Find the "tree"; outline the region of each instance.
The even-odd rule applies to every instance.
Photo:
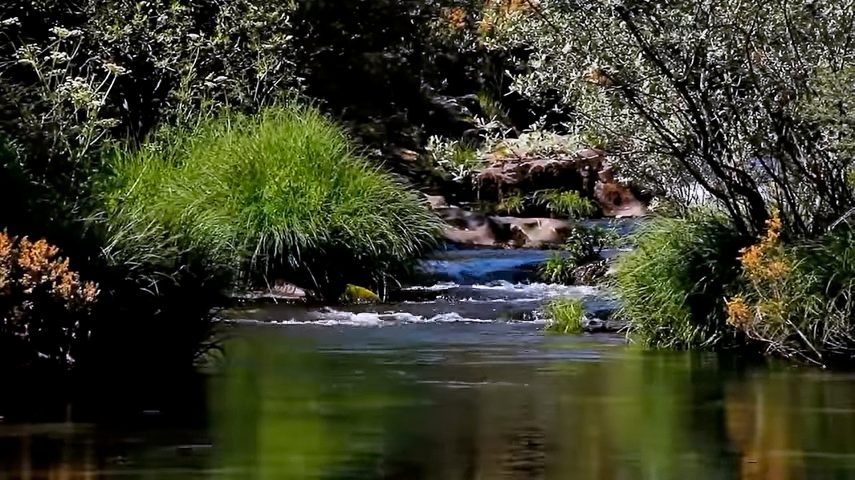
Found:
[[[811,236],[821,232],[855,205],[849,174],[852,170],[853,81],[855,73],[855,6],[837,2],[798,2],[755,0],[542,0],[529,8],[512,11],[490,39],[493,48],[528,47],[530,71],[515,78],[515,90],[534,98],[558,90],[562,102],[574,107],[573,128],[578,131],[594,131],[607,138],[616,162],[626,177],[685,206],[698,200],[699,195],[723,207],[739,231],[752,235],[762,230],[771,209],[778,209],[786,231],[792,236]]]

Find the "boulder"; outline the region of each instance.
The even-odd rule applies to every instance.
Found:
[[[480,171],[475,177],[475,183],[482,197],[499,199],[501,192],[519,191],[527,193],[547,189],[577,190],[591,197],[596,180],[596,172],[603,161],[603,157],[594,155],[590,152],[584,151],[577,154],[548,157],[539,157],[508,155],[507,152],[499,152],[488,159],[489,165]]]
[[[593,199],[600,207],[604,216],[615,217],[644,216],[647,212],[644,204],[633,193],[631,189],[615,180],[613,170],[607,160],[605,151],[594,149],[584,149],[571,153],[557,153],[546,156],[537,156],[525,151],[503,148],[489,155],[485,160],[488,165],[475,175],[475,184],[481,198],[498,200],[504,192],[514,192],[530,193],[542,190],[553,189],[578,191],[584,197]]]
[[[509,237],[506,243],[510,246],[530,248],[542,248],[546,246],[555,246],[563,244],[571,231],[571,223],[565,220],[547,218],[489,217],[491,221],[503,232],[509,233]]]
[[[296,302],[305,302],[311,295],[309,291],[291,283],[281,280],[276,280],[273,285],[266,289],[262,290],[254,290],[246,292],[237,293],[233,293],[232,297],[237,299],[251,301]]]
[[[524,218],[500,216],[490,216],[452,206],[435,208],[440,217],[447,223],[444,234],[445,239],[454,244],[477,247],[507,247],[538,248],[561,245],[566,239],[571,229],[570,223],[565,220],[546,218]]]
[[[630,188],[617,182],[614,178],[613,169],[606,162],[598,173],[598,180],[595,184],[593,198],[598,203],[602,210],[604,216],[620,218],[627,217],[639,217],[647,214],[647,208],[644,202],[639,200]]]
[[[602,280],[607,274],[610,267],[608,260],[601,259],[592,262],[577,266],[573,270],[571,274],[574,285],[595,285],[601,282]]]

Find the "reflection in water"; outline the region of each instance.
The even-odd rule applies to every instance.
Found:
[[[105,478],[159,479],[208,478],[261,479],[688,479],[855,479],[855,376],[775,365],[747,367],[723,356],[638,352],[609,337],[564,338],[539,335],[536,325],[516,324],[409,325],[375,329],[242,326],[227,347],[226,360],[217,373],[201,377],[206,383],[200,399],[192,385],[172,384],[168,397],[127,395],[122,408],[107,412],[88,406],[97,403],[96,394],[56,410],[0,400],[0,478],[100,479]]]

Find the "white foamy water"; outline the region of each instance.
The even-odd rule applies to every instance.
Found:
[[[420,291],[425,292],[444,291],[459,287],[458,283],[450,282],[440,282],[434,285],[426,286],[414,286],[408,287],[401,289],[404,291]]]
[[[500,292],[506,292],[514,294],[523,293],[529,293],[533,295],[529,298],[540,298],[544,295],[553,296],[569,296],[576,297],[597,295],[602,292],[595,286],[571,286],[536,282],[532,283],[514,283],[502,280],[484,284],[462,285],[452,282],[442,282],[428,286],[415,286],[402,289],[406,291],[438,292],[458,290],[474,290]]]
[[[505,323],[510,322],[545,323],[539,312],[543,304],[557,298],[574,298],[581,299],[594,308],[608,301],[606,292],[592,286],[571,286],[543,283],[515,283],[507,281],[496,281],[484,284],[465,285],[449,282],[443,282],[431,285],[408,287],[409,292],[422,292],[430,298],[401,301],[382,305],[362,305],[327,307],[309,307],[294,305],[271,306],[231,317],[232,322],[259,322],[277,325],[303,325],[373,327],[413,324],[446,323]]]
[[[428,317],[405,312],[361,312],[357,313],[330,309],[325,309],[311,312],[314,318],[277,320],[271,321],[263,321],[248,319],[235,319],[230,321],[236,323],[258,323],[278,325],[308,325],[331,326],[377,327],[406,324],[425,323],[489,323],[494,320],[467,318],[455,312],[443,313]]]
[[[597,295],[600,291],[597,287],[591,286],[570,286],[557,284],[537,283],[513,283],[505,281],[500,281],[485,285],[472,285],[470,288],[477,290],[499,291],[531,294],[539,298],[549,298],[557,296],[578,297]]]

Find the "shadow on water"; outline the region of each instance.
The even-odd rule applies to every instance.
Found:
[[[778,365],[749,365],[725,356],[635,351],[612,336],[555,337],[542,335],[534,325],[522,323],[424,324],[368,329],[347,327],[238,325],[226,347],[226,358],[213,371],[159,385],[161,394],[149,393],[157,384],[116,392],[108,378],[69,404],[44,399],[41,414],[19,403],[0,401],[0,478],[118,478],[149,479],[218,478],[251,479],[520,479],[549,478],[606,479],[855,479],[855,376]],[[23,394],[7,381],[4,398]]]

